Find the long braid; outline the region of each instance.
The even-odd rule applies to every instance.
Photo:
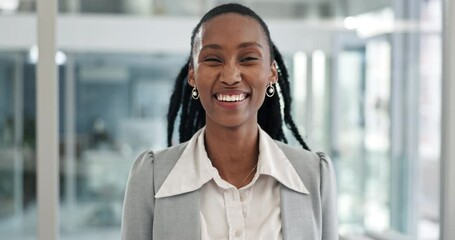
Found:
[[[286,125],[291,131],[298,142],[302,145],[304,149],[310,150],[309,148],[301,136],[295,124],[291,115],[291,105],[292,99],[290,91],[289,76],[288,72],[281,55],[276,46],[273,43],[273,48],[275,59],[277,63],[280,89],[283,96],[284,107],[283,111],[284,115],[284,120]]]
[[[167,137],[168,145],[172,145],[172,140],[174,128],[174,123],[176,119],[183,99],[182,95],[184,84],[185,81],[187,76],[188,70],[188,60],[187,62],[181,69],[177,77],[174,85],[174,89],[170,99],[170,105],[169,105],[167,118],[168,122],[168,133]]]
[[[189,113],[187,119],[187,127],[183,141],[186,141],[190,139],[200,128],[200,126],[198,129],[198,123],[200,118],[204,118],[205,120],[205,113],[199,100],[193,100],[191,97],[190,103],[188,107]]]
[[[167,116],[168,124],[167,128],[168,132],[167,138],[168,146],[172,146],[172,140],[175,122],[180,109],[180,117],[181,119],[179,127],[179,142],[184,142],[190,139],[194,134],[194,133],[205,125],[205,113],[200,102],[193,100],[191,96],[193,90],[187,82],[187,77],[189,66],[189,62],[187,62],[181,69],[176,79],[173,92],[170,99],[170,103]]]
[[[280,102],[278,94],[275,94],[272,98],[266,97],[263,104],[258,112],[258,123],[264,131],[265,131],[274,139],[282,141],[287,142],[284,136],[282,126],[282,117],[280,109]]]
[[[179,141],[182,142],[186,141],[186,136],[188,135],[187,130],[189,128],[189,124],[188,117],[190,111],[189,106],[189,105],[191,101],[191,89],[189,85],[188,86],[187,81],[186,81],[182,84],[184,84],[184,89],[182,97],[182,106],[180,118],[179,135]],[[187,79],[186,76],[185,79]]]

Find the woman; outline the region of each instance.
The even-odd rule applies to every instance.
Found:
[[[147,151],[139,156],[131,171],[125,197],[122,225],[122,239],[134,240],[143,239],[317,239],[331,240],[337,238],[336,192],[333,167],[328,157],[322,153],[311,153],[298,132],[290,115],[290,101],[288,75],[280,54],[271,41],[269,31],[263,20],[250,9],[237,4],[226,4],[214,8],[206,13],[194,30],[191,39],[191,55],[176,80],[168,115],[168,143],[172,145],[173,125],[180,111],[180,144],[158,152]],[[303,148],[291,147],[279,141],[287,142],[282,127],[282,118]],[[276,82],[280,87],[284,106],[282,115],[279,95],[276,90]]]

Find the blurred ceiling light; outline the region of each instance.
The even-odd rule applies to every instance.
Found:
[[[38,47],[35,45],[31,47],[29,51],[28,58],[29,63],[36,64],[38,60]],[[57,51],[55,58],[56,64],[59,65],[63,65],[65,64],[67,59],[66,54],[61,51]]]
[[[351,16],[350,17],[346,17],[343,22],[344,23],[344,27],[349,30],[353,30],[357,28],[358,26],[358,22],[356,18]]]
[[[395,18],[393,10],[389,8],[386,8],[381,10],[373,12],[362,14],[356,16],[357,22],[357,28],[356,28],[358,36],[362,38],[368,38],[385,34],[391,33],[395,31]]]
[[[38,47],[35,45],[33,45],[30,49],[29,51],[28,58],[29,63],[36,64],[38,59]]]
[[[65,64],[67,59],[66,54],[65,54],[61,51],[57,51],[56,55],[56,59],[55,57],[57,65],[63,65]]]
[[[0,11],[9,12],[14,12],[18,9],[19,5],[19,0],[0,0]]]

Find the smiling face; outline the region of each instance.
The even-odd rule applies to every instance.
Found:
[[[198,89],[201,103],[205,110],[207,126],[215,124],[227,127],[239,127],[246,124],[250,126],[257,124],[257,113],[264,100],[267,83],[275,83],[277,79],[277,73],[275,65],[271,61],[269,46],[261,25],[253,18],[234,13],[226,13],[218,16],[204,23],[197,34],[194,41],[192,64],[189,69],[188,78],[189,84]]]

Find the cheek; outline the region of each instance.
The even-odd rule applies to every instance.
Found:
[[[249,79],[249,83],[252,87],[258,91],[264,92],[265,95],[265,90],[267,85],[270,81],[270,74],[262,69],[258,69],[255,71],[251,71],[247,73],[249,74],[245,74],[245,78],[248,79]]]
[[[199,88],[202,90],[202,89],[206,89],[208,87],[213,83],[214,75],[214,74],[209,71],[205,70],[202,68],[200,68],[195,74],[195,80],[198,87]]]
[[[266,88],[265,86],[261,86],[260,90],[258,87],[259,90],[257,95],[256,93],[256,98],[260,106],[262,105],[265,99],[266,95],[265,96]]]

